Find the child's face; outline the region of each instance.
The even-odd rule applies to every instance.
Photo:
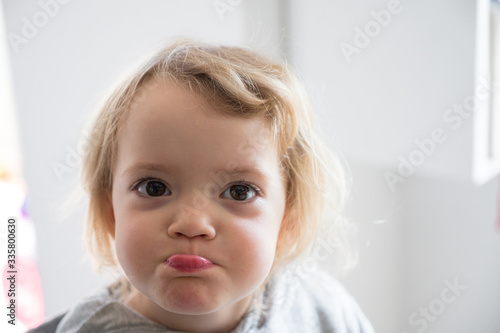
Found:
[[[201,102],[197,95],[168,83],[151,90],[140,102],[135,103],[120,129],[118,137],[118,155],[113,170],[112,206],[115,220],[115,239],[118,259],[127,277],[140,293],[128,303],[150,318],[166,325],[173,314],[207,314],[212,313],[242,315],[256,290],[264,281],[272,267],[278,235],[285,210],[285,184],[266,121],[262,119],[246,119],[219,115],[207,104]],[[180,270],[167,264],[167,259],[177,254],[199,255],[213,264],[194,271],[190,259],[180,258],[176,264],[186,265]]]

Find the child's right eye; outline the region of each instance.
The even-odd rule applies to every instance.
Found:
[[[153,180],[143,180],[143,181],[139,183],[136,187],[139,192],[147,196],[154,197],[156,197],[166,195],[170,195],[171,193],[167,186],[163,183],[161,181]]]

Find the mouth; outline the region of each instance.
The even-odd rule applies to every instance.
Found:
[[[211,261],[207,259],[200,256],[195,255],[183,254],[175,254],[170,256],[169,256],[165,262],[165,266],[166,265],[175,269],[182,272],[195,272],[205,270],[215,266]]]

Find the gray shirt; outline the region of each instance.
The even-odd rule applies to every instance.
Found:
[[[305,277],[288,271],[284,274],[271,278],[266,286],[263,296],[264,311],[259,310],[255,300],[250,309],[230,333],[265,332],[324,332],[347,333],[373,333],[374,330],[356,302],[338,281],[325,272],[317,271]],[[106,288],[103,292],[85,299],[69,310],[58,325],[55,333],[120,332],[176,332],[150,320],[128,307],[119,301],[118,289]]]

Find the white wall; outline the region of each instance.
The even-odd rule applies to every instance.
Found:
[[[442,127],[449,139],[436,149],[440,151],[418,168],[418,172],[452,179],[461,178],[470,170],[472,148],[471,131],[471,119],[463,122],[459,130],[454,130],[443,119],[443,114],[456,103],[462,102],[464,98],[474,93],[475,0],[412,1],[396,0],[359,1],[339,0],[326,2],[314,1],[291,1],[290,9],[291,23],[289,32],[290,50],[293,59],[314,91],[320,109],[331,126],[330,131],[343,150],[351,156],[388,168],[398,167],[400,153],[406,158],[416,147],[414,141],[428,138],[436,127]],[[346,57],[341,47],[363,45],[356,42],[357,28],[364,32],[377,23],[372,13],[388,12],[389,7],[396,8],[374,37],[369,37],[365,47],[358,47],[358,52]],[[353,131],[361,124],[367,124],[362,127],[362,135],[353,135]],[[459,167],[452,169],[447,168],[448,163],[456,163]]]
[[[308,83],[322,123],[331,143],[343,151],[352,167],[354,184],[350,213],[359,228],[360,265],[342,280],[356,297],[379,332],[499,332],[500,316],[492,314],[500,309],[500,231],[495,229],[497,206],[497,185],[494,179],[479,188],[471,184],[473,117],[464,119],[460,127],[454,130],[443,119],[443,114],[456,103],[462,103],[466,97],[474,94],[476,14],[476,0],[411,1],[297,1],[289,2],[290,26],[287,43],[294,64]],[[413,174],[394,186],[394,192],[384,178],[385,171],[397,172],[399,154],[406,157],[417,147],[414,141],[429,138],[433,130],[440,127],[448,136]],[[344,42],[353,45],[356,28],[364,29],[374,18],[371,11],[387,10],[391,3],[398,3],[399,10],[370,42],[348,61],[339,47]],[[455,282],[467,288],[450,304],[439,301],[443,292],[447,301],[452,298],[445,281]],[[419,312],[427,307],[442,314],[426,318]]]
[[[500,253],[500,232],[495,228],[498,188],[495,180],[479,188],[469,184],[414,176],[394,192],[390,191],[381,176],[385,169],[350,158],[353,177],[353,198],[350,211],[359,228],[359,247],[360,263],[356,268],[341,279],[362,306],[378,332],[414,333],[424,326],[416,322],[412,325],[409,319],[412,313],[419,313],[421,308],[427,308],[441,298],[441,293],[446,287],[445,279],[453,282],[456,277],[459,284],[466,287],[462,294],[444,308],[444,312],[435,318],[424,331],[434,333],[450,332],[459,333],[477,332],[496,333],[500,325],[500,319],[497,314],[500,307],[500,269],[498,264]],[[415,320],[424,318],[418,315]]]
[[[77,183],[77,167],[59,179],[52,169],[53,162],[65,164],[69,149],[76,150],[81,129],[98,99],[123,70],[143,54],[172,35],[185,34],[204,37],[209,40],[252,46],[272,55],[286,50],[308,85],[331,144],[345,152],[352,167],[354,185],[350,212],[359,227],[360,265],[343,279],[379,332],[418,332],[408,319],[411,314],[435,301],[446,286],[444,280],[456,278],[468,288],[429,325],[425,332],[496,332],[500,326],[500,290],[497,283],[500,279],[500,234],[494,230],[496,185],[493,181],[481,187],[451,179],[432,178],[419,171],[391,191],[384,178],[384,172],[396,168],[398,154],[408,154],[414,147],[413,140],[425,138],[435,126],[442,126],[442,115],[445,110],[471,93],[473,54],[475,1],[402,1],[404,8],[380,34],[348,64],[338,48],[341,41],[352,41],[355,28],[371,20],[370,11],[388,7],[385,1],[244,1],[220,18],[210,1],[164,1],[74,0],[59,7],[59,12],[24,45],[11,52],[27,182],[30,190],[28,209],[37,225],[40,267],[46,298],[46,313],[49,317],[66,309],[78,299],[101,285],[100,279],[91,273],[89,264],[80,262],[84,251],[80,244],[84,205],[68,216],[59,215],[58,208]],[[467,162],[460,152],[471,144],[467,140],[471,124],[464,123],[459,131],[450,131],[448,139],[424,165],[438,165],[442,173],[456,174],[455,168]],[[20,34],[24,16],[30,21],[41,9],[37,1],[3,0],[8,32]]]

